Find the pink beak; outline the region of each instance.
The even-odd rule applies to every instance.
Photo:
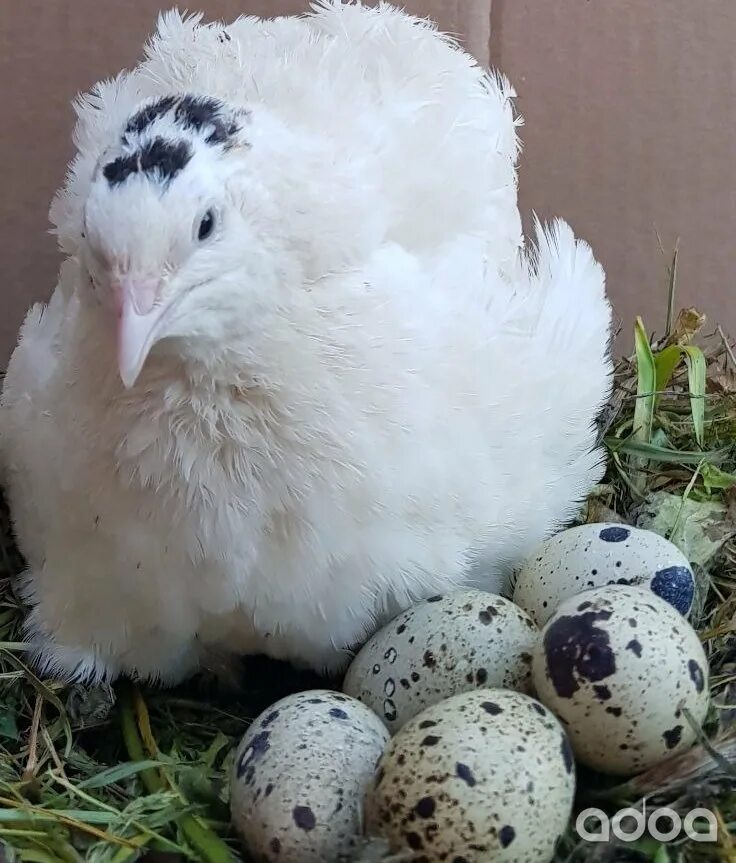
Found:
[[[137,277],[126,274],[112,283],[117,312],[117,346],[119,374],[126,389],[132,387],[138,378],[156,338],[166,305],[156,302],[162,281],[156,277]]]

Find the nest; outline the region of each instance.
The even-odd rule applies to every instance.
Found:
[[[244,685],[235,693],[224,693],[201,680],[173,691],[142,691],[128,683],[113,688],[70,687],[39,679],[25,662],[21,631],[23,610],[13,591],[13,581],[23,564],[13,544],[7,510],[0,509],[0,860],[52,863],[197,860],[212,863],[236,860],[241,852],[229,824],[227,779],[234,747],[255,715],[289,691],[325,683],[284,669],[278,673],[254,659],[244,670]],[[586,504],[579,521],[619,521],[652,529],[672,539],[695,565],[699,585],[693,619],[709,656],[713,705],[698,744],[692,750],[622,784],[581,771],[575,811],[591,806],[614,812],[624,806],[654,808],[665,805],[682,814],[699,805],[715,813],[719,830],[716,844],[682,839],[666,845],[646,836],[635,842],[608,841],[592,844],[581,841],[572,825],[558,847],[557,861],[736,861],[730,827],[736,822],[736,651],[736,355],[720,327],[708,335],[703,317],[693,309],[670,316],[663,338],[648,337],[641,320],[636,323],[635,354],[617,365],[613,397],[601,421],[601,438],[610,454],[607,476]],[[396,860],[383,847],[356,840],[355,861]]]

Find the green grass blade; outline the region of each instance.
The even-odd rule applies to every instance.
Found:
[[[704,442],[705,411],[706,373],[707,362],[701,349],[694,345],[687,345],[682,348],[687,366],[692,416],[696,441],[701,447]]]
[[[156,768],[160,766],[160,762],[152,760],[146,760],[135,762],[127,762],[118,766],[105,770],[95,776],[89,778],[78,783],[76,787],[80,789],[99,789],[119,782],[147,770]]]
[[[64,819],[95,826],[107,826],[115,820],[116,815],[103,811],[95,811],[76,809],[60,809],[56,810],[36,808],[32,810],[17,808],[0,808],[0,823],[4,824],[15,823],[27,823],[31,824],[47,822],[58,823]]]
[[[682,355],[682,348],[678,345],[671,345],[656,353],[654,358],[656,374],[656,383],[655,388],[658,393],[664,391],[669,383],[674,372],[680,362]]]
[[[632,438],[623,441],[608,437],[604,441],[607,447],[613,452],[659,463],[664,463],[684,465],[699,465],[705,459],[712,463],[723,463],[732,453],[730,448],[707,452],[670,449],[637,441]]]
[[[120,691],[121,719],[123,736],[129,756],[136,762],[145,761],[145,735],[150,735],[149,717],[145,703],[130,684],[123,684]],[[181,830],[188,843],[202,863],[234,863],[234,856],[223,840],[218,836],[199,818],[187,812],[180,820]],[[140,774],[143,782],[150,794],[162,789],[165,784],[159,770],[146,768]],[[150,743],[152,749],[157,749],[155,742],[151,737]],[[141,715],[137,718],[136,701]],[[138,726],[142,718],[144,731]]]
[[[634,413],[634,435],[637,440],[648,443],[651,438],[655,401],[656,382],[657,378],[654,358],[648,337],[641,318],[637,318],[635,326],[635,346],[637,366],[637,398]]]
[[[141,851],[146,847],[146,837],[140,837],[141,839],[140,845],[135,849],[120,848],[112,858],[110,863],[127,863],[139,859],[141,856]]]
[[[24,848],[20,859],[25,863],[65,863],[64,858],[56,856],[47,851],[36,849]]]

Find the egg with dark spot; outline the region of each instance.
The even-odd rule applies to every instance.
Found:
[[[533,658],[533,681],[538,698],[565,723],[577,760],[594,769],[619,776],[635,774],[691,747],[697,732],[680,718],[687,708],[697,725],[703,723],[708,709],[707,662],[700,639],[688,622],[672,606],[643,587],[611,585],[588,591],[582,604],[578,596],[564,601],[544,627]]]
[[[688,615],[693,604],[696,584],[692,569],[684,555],[673,543],[654,532],[633,527],[606,523],[591,523],[568,529],[547,540],[516,573],[513,600],[527,611],[539,626],[543,626],[563,600],[595,588],[614,583],[644,587],[667,602],[684,616]]]
[[[360,701],[333,692],[320,690],[299,693],[280,700],[254,721],[236,750],[231,777],[231,819],[253,859],[295,863],[318,863],[339,858],[348,852],[360,829],[363,797],[368,786],[374,779],[374,768],[390,737],[383,723]]]
[[[392,733],[425,708],[455,694],[487,687],[502,687],[524,692],[530,689],[531,655],[540,633],[531,618],[520,608],[501,596],[477,590],[464,590],[417,604],[382,628],[364,645],[349,667],[343,686],[346,693],[361,700],[378,714]]]
[[[550,713],[527,695],[508,690],[492,689],[459,694],[428,708],[406,723],[392,740],[378,764],[377,775],[382,778],[368,789],[364,806],[367,835],[385,840],[398,861],[420,859],[425,863],[445,863],[459,859],[468,863],[548,863],[552,858],[557,838],[566,831],[576,789],[574,763],[564,729]],[[426,726],[432,725],[432,746],[427,745]]]

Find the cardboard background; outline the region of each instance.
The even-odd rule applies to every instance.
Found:
[[[665,319],[667,269],[676,240],[680,238],[677,282],[679,303],[696,305],[736,336],[736,4],[731,0],[712,0],[695,4],[691,0],[591,2],[576,0],[493,0],[491,54],[516,85],[519,109],[526,119],[520,175],[521,205],[526,214],[534,206],[544,218],[559,213],[590,243],[606,269],[615,311],[624,318],[625,329],[618,347],[629,348],[634,315],[642,314],[649,329],[663,327]],[[667,255],[659,253],[658,232]]]
[[[526,122],[521,172],[521,202],[526,216],[533,206],[545,217],[560,214],[591,243],[608,271],[609,287],[617,314],[626,320],[625,346],[634,313],[643,313],[648,326],[660,326],[664,318],[666,261],[657,250],[657,229],[668,252],[680,235],[680,301],[696,303],[736,333],[736,307],[734,279],[736,220],[736,174],[733,155],[736,130],[736,5],[732,0],[710,0],[702,5],[683,0],[643,4],[638,0],[597,3],[563,0],[488,0],[406,0],[409,11],[434,16],[444,29],[461,35],[480,61],[488,62],[489,42],[493,61],[513,79]],[[135,62],[159,10],[174,4],[149,0],[119,2],[40,0],[0,1],[0,91],[4,107],[0,147],[0,275],[0,367],[7,359],[26,308],[35,300],[47,298],[53,288],[58,261],[53,240],[47,233],[47,208],[71,155],[72,99],[77,92]],[[240,13],[271,14],[302,11],[309,0],[199,0],[208,17],[230,19]]]

